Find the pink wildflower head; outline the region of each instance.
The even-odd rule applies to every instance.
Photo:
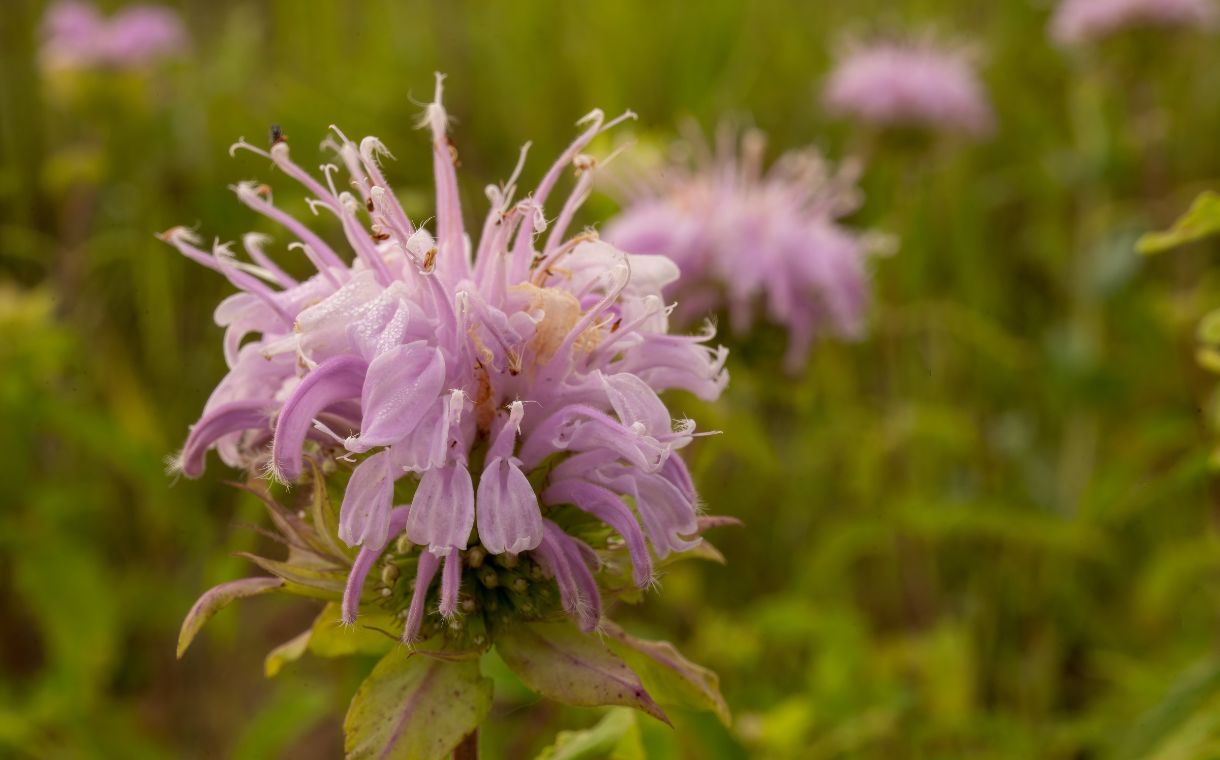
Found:
[[[135,5],[127,7],[107,20],[92,4],[78,0],[60,0],[48,8],[44,20],[43,64],[49,69],[60,70],[110,68],[133,69],[145,67],[161,59],[179,54],[187,42],[186,30],[179,15],[170,8],[153,5]]]
[[[674,264],[664,257],[626,254],[587,232],[567,236],[574,214],[589,192],[595,161],[581,151],[611,123],[597,110],[582,120],[585,130],[557,160],[531,194],[518,198],[517,182],[526,154],[506,184],[486,188],[491,207],[476,240],[463,217],[439,74],[435,96],[422,121],[432,132],[436,193],[435,225],[430,230],[409,219],[386,183],[379,162],[389,151],[374,137],[355,144],[338,131],[328,143],[337,163],[323,165],[320,179],[295,164],[278,129],[269,152],[240,141],[233,148],[257,152],[306,189],[313,211],[333,215],[342,226],[349,251],[336,250],[306,225],[275,206],[268,186],[245,181],[233,188],[241,202],[281,225],[318,272],[302,282],[290,277],[265,253],[266,237],[249,234],[242,243],[250,261],[241,261],[226,244],[202,251],[193,235],[179,227],[162,236],[183,254],[226,277],[240,290],[217,308],[230,371],[217,387],[176,462],[183,474],[198,477],[211,448],[229,465],[264,470],[286,482],[300,478],[306,457],[354,463],[341,506],[338,533],[345,543],[360,547],[343,602],[345,619],[355,620],[366,574],[395,537],[423,547],[403,637],[418,638],[432,576],[440,575],[439,613],[454,615],[462,588],[462,566],[477,567],[488,553],[512,564],[520,554],[556,581],[564,607],[587,630],[598,624],[597,554],[564,527],[573,509],[620,534],[639,586],[652,578],[652,558],[691,548],[697,540],[696,498],[678,451],[695,435],[693,422],[673,420],[657,393],[675,387],[714,399],[727,382],[724,350],[706,346],[707,336],[670,335],[662,288],[678,276]],[[569,167],[577,168],[575,187],[556,215],[545,212],[557,181]],[[413,485],[409,504],[397,504]]]
[[[979,135],[989,132],[993,126],[993,114],[983,86],[966,53],[925,42],[884,41],[852,49],[839,61],[826,82],[823,95],[825,104],[832,112],[880,127],[902,126],[928,128],[940,131]]]
[[[1211,27],[1216,21],[1216,8],[1211,0],[1063,0],[1057,8],[1050,25],[1050,34],[1055,41],[1069,46],[1100,40],[1128,28],[1147,27]]]
[[[858,206],[857,171],[851,164],[836,170],[813,149],[787,153],[764,171],[765,138],[757,131],[747,132],[739,141],[735,130],[721,128],[714,153],[696,139],[702,159],[675,162],[660,171],[639,174],[621,190],[626,208],[607,227],[604,238],[626,251],[669,256],[678,264],[683,276],[666,291],[677,300],[676,318],[687,323],[721,309],[727,310],[735,333],[750,330],[757,309],[789,332],[789,347],[785,362],[791,372],[804,366],[813,338],[825,334],[854,339],[863,333],[869,299],[867,264],[868,244],[863,236],[841,225],[839,220]]]

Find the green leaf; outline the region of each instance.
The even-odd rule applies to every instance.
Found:
[[[264,663],[264,673],[267,678],[275,678],[286,664],[294,662],[304,655],[308,648],[313,630],[307,630],[278,646],[267,654]]]
[[[323,657],[340,657],[354,655],[384,655],[399,644],[398,636],[392,632],[397,628],[401,629],[401,621],[397,621],[392,614],[362,614],[354,626],[342,625],[342,613],[340,604],[331,602],[325,607],[314,623],[308,643],[308,650],[313,654]]]
[[[373,758],[380,760],[438,760],[445,757],[471,732],[478,727],[490,709],[492,700],[492,682],[481,674],[477,659],[443,660],[428,657],[405,647],[397,647],[381,660],[355,693],[344,722],[346,756],[350,760]]]
[[[727,727],[731,722],[731,715],[727,704],[720,692],[718,674],[688,660],[670,642],[642,640],[631,636],[616,625],[608,624],[606,631],[606,641],[611,650],[622,658],[639,677],[644,686],[660,705],[710,711]]]
[[[578,706],[597,706],[620,705],[636,708],[668,724],[668,718],[645,689],[639,678],[625,663],[594,636],[584,634],[570,623],[552,623],[517,624],[496,633],[496,649],[509,668],[529,687],[543,696],[566,704]]]
[[[273,560],[246,552],[237,552],[237,556],[247,559],[267,571],[279,577],[292,586],[288,589],[294,593],[329,600],[341,597],[345,586],[345,572],[338,568],[318,569],[303,564]]]
[[[1220,662],[1211,657],[1198,662],[1184,672],[1172,686],[1162,701],[1156,705],[1137,721],[1124,737],[1116,758],[1143,758],[1151,756],[1175,739],[1175,734],[1216,697],[1220,694]]]
[[[1170,230],[1162,232],[1153,232],[1143,235],[1137,243],[1137,248],[1141,253],[1150,254],[1159,253],[1181,245],[1201,239],[1220,232],[1220,194],[1208,191],[1198,196],[1185,214],[1176,220]]]
[[[556,737],[555,743],[541,752],[535,760],[647,760],[634,710],[622,706],[610,709],[598,723],[587,729],[576,731],[562,731]]]
[[[234,600],[262,594],[284,586],[284,581],[279,578],[256,577],[240,579],[216,586],[203,594],[192,607],[184,620],[180,631],[177,648],[177,657],[181,658],[193,639],[205,623],[220,610]]]

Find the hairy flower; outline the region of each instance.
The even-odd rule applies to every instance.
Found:
[[[45,68],[58,70],[108,68],[130,69],[145,67],[157,60],[174,56],[181,51],[188,37],[180,16],[171,9],[163,6],[139,4],[126,7],[109,19],[104,18],[94,5],[80,0],[60,0],[48,8],[43,21],[44,39],[41,54]]]
[[[1139,27],[1210,27],[1216,22],[1216,8],[1210,0],[1062,0],[1051,19],[1050,34],[1055,41],[1069,45],[1085,43],[1102,39],[1125,29]]]
[[[519,566],[555,579],[563,607],[588,631],[600,621],[599,557],[583,540],[574,511],[621,534],[638,587],[652,580],[653,560],[697,545],[696,497],[678,451],[695,435],[693,422],[674,422],[657,392],[680,387],[710,400],[725,386],[724,350],[705,346],[708,336],[671,336],[661,291],[679,272],[667,258],[625,254],[588,232],[566,237],[575,212],[590,190],[594,160],[580,152],[609,125],[598,110],[581,121],[587,128],[550,168],[532,194],[516,200],[516,184],[526,152],[507,184],[486,188],[491,207],[476,246],[463,220],[439,77],[435,97],[422,120],[432,133],[436,192],[435,228],[431,231],[410,221],[384,179],[378,160],[389,153],[375,137],[355,145],[336,129],[329,146],[348,173],[352,190],[339,190],[337,165],[323,165],[321,181],[294,163],[278,129],[269,152],[240,141],[233,147],[258,153],[306,188],[312,209],[335,216],[350,248],[350,262],[308,227],[274,205],[267,186],[242,182],[234,188],[240,201],[283,226],[318,272],[302,282],[292,278],[264,253],[265,237],[245,236],[246,263],[221,244],[206,253],[190,233],[178,227],[162,236],[184,255],[226,276],[240,291],[217,308],[230,370],[211,396],[176,463],[189,478],[201,474],[208,449],[232,466],[265,470],[284,483],[298,480],[308,458],[354,462],[344,493],[336,532],[348,546],[359,547],[342,601],[345,621],[355,620],[367,576],[391,543],[395,563],[420,545],[404,633],[407,642],[420,638],[431,581],[439,575],[438,612],[448,619],[458,613],[463,584],[530,586],[530,574],[498,575],[482,558],[496,554],[499,568]],[[579,179],[552,223],[543,211],[554,188],[568,166],[575,166]]]
[[[906,42],[886,41],[852,49],[839,61],[826,82],[823,94],[824,103],[832,111],[878,127],[903,126],[924,127],[946,132],[981,135],[993,128],[993,114],[983,86],[964,52],[936,46],[927,42]]]
[[[748,331],[761,304],[768,318],[785,327],[790,337],[786,363],[793,372],[805,364],[814,337],[825,334],[854,339],[863,332],[868,308],[867,238],[843,226],[838,220],[858,207],[857,168],[851,165],[835,169],[813,149],[785,153],[769,169],[762,168],[765,139],[758,131],[749,131],[739,141],[734,130],[722,128],[713,153],[696,135],[696,161],[675,161],[660,170],[636,173],[620,186],[625,210],[607,225],[605,239],[627,252],[666,255],[676,262],[684,275],[665,292],[677,300],[676,319],[689,323],[712,311],[727,310],[735,333]]]

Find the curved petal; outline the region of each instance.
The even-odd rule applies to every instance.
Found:
[[[445,377],[445,362],[439,351],[420,340],[413,343],[392,348],[373,359],[364,378],[361,396],[362,400],[363,418],[360,435],[347,445],[350,450],[361,452],[376,446],[388,445],[402,440],[413,431],[440,393]]]
[[[178,469],[189,478],[199,477],[204,472],[206,452],[218,439],[228,434],[246,430],[266,427],[269,419],[268,402],[264,400],[234,401],[219,405],[207,411],[201,419],[192,427],[177,463]]]
[[[611,491],[591,483],[578,480],[565,480],[550,485],[543,493],[543,500],[548,504],[571,504],[602,521],[618,532],[626,544],[631,557],[633,568],[633,579],[637,586],[644,587],[652,580],[652,562],[643,533],[635,516],[625,502]]]
[[[403,632],[403,641],[407,644],[413,644],[418,640],[423,619],[424,609],[428,589],[438,569],[439,561],[436,555],[429,551],[425,551],[420,554],[415,580],[415,584]]]
[[[390,511],[393,494],[394,476],[390,466],[389,453],[381,450],[361,462],[354,470],[346,488],[340,511],[340,519],[338,529],[339,537],[350,546],[362,545],[380,547],[385,546],[389,536]]]
[[[668,411],[653,389],[636,375],[628,373],[619,373],[611,375],[603,375],[602,379],[608,399],[623,425],[631,428],[642,427],[642,431],[654,436],[660,436],[671,432],[671,419]]]
[[[344,624],[349,625],[354,624],[358,616],[360,600],[366,578],[385,548],[384,544],[378,545],[366,544],[360,551],[355,560],[345,586],[342,602],[342,619]],[[398,507],[391,512],[389,532],[391,536],[402,531],[405,524],[408,507]]]
[[[583,631],[590,632],[595,629],[600,619],[601,609],[600,593],[589,567],[589,561],[596,563],[596,555],[582,542],[569,536],[556,524],[544,519],[544,537],[533,556],[546,572],[556,580],[565,611],[574,619]]]
[[[367,366],[363,360],[353,356],[341,355],[329,359],[307,375],[284,404],[277,423],[273,444],[273,466],[278,477],[287,482],[296,480],[301,473],[302,459],[302,447],[313,420],[320,412],[335,403],[360,395]]]

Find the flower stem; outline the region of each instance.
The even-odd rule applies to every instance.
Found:
[[[460,744],[454,749],[453,756],[453,760],[478,760],[479,755],[478,746],[478,730],[476,728],[462,740]]]

